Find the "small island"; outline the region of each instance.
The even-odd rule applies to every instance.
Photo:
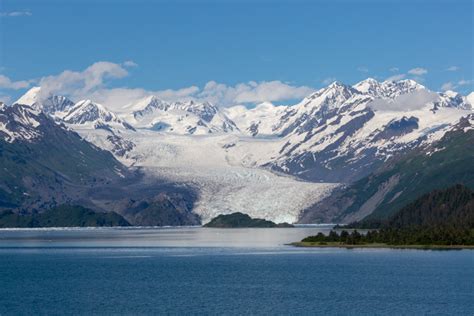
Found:
[[[282,223],[278,224],[268,220],[256,218],[257,219],[252,218],[248,215],[240,212],[236,212],[231,214],[223,214],[218,216],[214,218],[208,223],[204,225],[204,227],[213,228],[291,228],[295,226],[287,223]]]
[[[352,231],[342,230],[331,230],[327,236],[322,233],[304,238],[304,239],[291,245],[303,247],[332,247],[355,248],[404,248],[427,249],[474,249],[474,191],[463,185],[458,185],[442,190],[435,190],[425,195],[404,207],[388,219],[379,219],[369,218],[346,226]],[[366,233],[361,233],[356,229],[365,229]]]

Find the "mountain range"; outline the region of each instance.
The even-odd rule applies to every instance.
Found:
[[[151,221],[152,214],[168,212],[174,224],[206,222],[217,215],[238,212],[278,222],[344,222],[387,213],[402,206],[430,188],[461,182],[469,185],[472,163],[472,139],[474,94],[463,96],[453,91],[435,92],[412,80],[378,82],[370,78],[351,86],[336,82],[311,94],[295,105],[279,106],[267,102],[250,107],[240,106],[221,108],[208,102],[193,100],[170,102],[151,96],[125,106],[103,105],[91,100],[72,101],[63,95],[44,95],[39,87],[32,88],[11,106],[0,106],[0,122],[1,158],[4,166],[0,190],[1,207],[27,211],[36,211],[66,202],[82,201],[89,207],[104,210],[111,208],[133,224],[141,217],[143,223],[167,224],[166,220]],[[89,181],[96,181],[98,189],[93,193],[107,195],[104,199],[69,193],[65,183],[95,186]],[[125,183],[134,197],[128,202],[107,192],[108,184]],[[159,211],[142,211],[160,203]],[[423,170],[429,170],[425,176],[419,177]],[[17,168],[22,172],[12,175]]]

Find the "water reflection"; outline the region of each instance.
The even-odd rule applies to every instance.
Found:
[[[0,230],[0,247],[220,247],[243,248],[261,248],[282,247],[291,242],[298,241],[307,236],[316,234],[320,232],[327,233],[333,225],[319,225],[317,226],[306,226],[294,228],[268,228],[221,229],[213,228],[190,227],[148,228],[75,228],[53,229],[14,229]]]

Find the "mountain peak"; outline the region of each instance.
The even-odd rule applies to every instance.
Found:
[[[332,83],[327,86],[327,88],[342,88],[346,86],[346,85],[339,81],[333,81]]]
[[[116,119],[116,116],[105,108],[103,105],[96,103],[90,100],[82,100],[77,102],[64,117],[63,120],[68,123],[73,124],[84,124],[88,122],[92,122],[101,119],[105,122],[108,122]]]
[[[41,91],[41,87],[34,87],[29,90],[13,104],[28,105],[47,114],[53,114],[56,112],[61,112],[73,106],[75,104],[71,100],[64,96],[50,94],[46,97],[42,95]]]
[[[354,85],[353,88],[363,93],[365,93],[373,96],[381,94],[380,93],[381,87],[381,83],[374,79],[370,77]]]
[[[401,80],[396,81],[392,80],[387,80],[382,83],[384,85],[390,85],[395,86],[402,87],[406,89],[410,88],[414,90],[425,89],[427,88],[414,80],[412,79],[403,79]]]
[[[367,94],[375,98],[392,99],[400,95],[406,94],[418,90],[426,89],[425,87],[419,84],[415,81],[410,79],[401,80],[397,81],[391,80],[387,80],[383,82],[379,82],[372,78],[368,78],[354,85],[353,88],[357,90],[362,93]]]
[[[41,87],[37,86],[30,89],[22,96],[16,101],[15,100],[14,104],[19,104],[33,106],[37,101],[38,103],[39,94],[41,90]]]

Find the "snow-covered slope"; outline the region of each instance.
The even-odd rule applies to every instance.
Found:
[[[63,100],[59,96],[38,101],[39,91],[32,89],[18,101],[48,113],[78,132],[83,138],[113,153],[124,163],[141,167],[147,172],[173,182],[193,185],[198,189],[199,198],[194,210],[206,221],[218,214],[238,211],[277,221],[295,221],[302,209],[325,196],[338,183],[349,183],[369,174],[388,159],[425,144],[435,142],[463,118],[473,114],[472,95],[465,97],[451,91],[436,93],[411,80],[377,82],[370,78],[351,86],[336,82],[311,94],[293,106],[277,106],[267,102],[249,108],[238,106],[222,109],[207,102],[167,102],[152,96],[122,107],[105,107],[92,101],[84,101],[62,107],[61,102],[52,102],[55,106],[44,106],[50,100]],[[6,129],[4,122],[0,127]]]
[[[466,99],[469,104],[471,104],[471,105],[474,109],[474,92],[471,92],[470,94],[466,96]]]
[[[367,94],[376,98],[388,98],[392,99],[398,96],[405,94],[411,93],[415,91],[426,89],[425,87],[412,80],[389,81],[379,82],[373,78],[369,78],[362,81],[353,86],[353,88],[365,94]]]
[[[338,182],[350,182],[368,174],[388,158],[415,147],[424,142],[437,140],[443,135],[447,127],[455,123],[462,117],[472,113],[472,107],[465,98],[455,93],[434,93],[411,80],[378,83],[372,78],[352,87],[336,82],[312,94],[298,104],[286,108],[277,121],[272,117],[274,133],[280,137],[281,146],[274,151],[265,166],[313,181]]]
[[[44,112],[48,114],[54,115],[56,112],[61,112],[65,111],[74,105],[74,102],[63,96],[54,95],[42,96],[40,87],[33,87],[13,104],[19,104],[31,106],[33,108]]]
[[[127,105],[121,109],[121,116],[135,126],[141,128],[145,128],[157,131],[164,131],[177,134],[193,134],[198,135],[223,132],[233,132],[238,130],[234,122],[216,107],[208,102],[201,103],[192,101],[182,102],[167,102],[160,100],[154,96],[150,96],[135,103]]]
[[[229,147],[239,136],[224,134],[216,135],[181,135],[143,131],[139,133],[130,133],[130,139],[136,146],[131,153],[137,154],[133,159],[134,165],[142,167],[145,172],[174,183],[183,183],[194,186],[200,194],[193,211],[200,215],[204,223],[208,221],[219,214],[238,212],[243,212],[255,217],[270,219],[276,222],[295,222],[298,218],[300,211],[326,196],[336,184],[316,183],[301,181],[288,175],[278,175],[257,166],[253,167],[242,164],[239,157],[228,151]]]
[[[29,106],[17,105],[11,106],[7,106],[2,103],[0,105],[0,139],[2,139],[9,143],[12,143],[16,141],[32,141],[40,137],[42,134],[40,127],[42,119],[41,112]]]
[[[134,144],[122,136],[125,131],[136,132],[135,128],[114,113],[105,108],[103,105],[87,100],[83,100],[78,102],[66,112],[59,113],[55,115],[56,119],[65,123],[71,128],[80,133],[83,138],[96,144],[96,145],[113,153],[119,157],[126,157],[128,152],[134,148]],[[97,138],[95,135],[101,135]],[[91,131],[97,131],[94,133]]]
[[[275,135],[281,117],[287,108],[286,106],[276,106],[269,102],[265,102],[249,109],[244,106],[236,106],[225,109],[226,114],[238,127],[239,125],[241,131],[248,135],[255,136],[270,136]]]
[[[113,127],[133,130],[133,127],[113,113],[108,110],[101,104],[95,103],[90,100],[83,100],[78,102],[66,112],[62,113],[59,118],[66,123],[76,125],[90,125],[95,127],[93,128],[109,128]]]

